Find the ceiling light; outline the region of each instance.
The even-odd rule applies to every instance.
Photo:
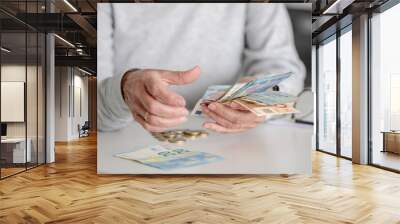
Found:
[[[78,12],[78,10],[67,0],[63,0],[65,4],[67,4],[74,12]]]
[[[73,48],[75,48],[75,45],[74,45],[70,42],[60,36],[56,34],[53,35],[62,41],[66,44]]]
[[[337,0],[334,2],[326,9],[324,11],[322,14],[340,14],[344,12],[342,11],[346,8],[356,0]]]
[[[79,70],[84,73],[90,76],[93,75],[91,73],[78,67],[78,71]]]
[[[7,53],[10,53],[12,51],[4,47],[1,47],[1,49],[0,47],[1,51],[3,51]]]

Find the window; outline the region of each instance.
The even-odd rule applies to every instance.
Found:
[[[318,149],[324,151],[332,153],[336,153],[336,116],[336,78],[337,74],[336,69],[336,36],[332,36],[326,43],[319,45],[317,54],[319,55],[317,60],[318,66],[318,135]]]
[[[345,29],[340,37],[340,145],[340,154],[345,157],[352,158],[352,38],[351,25]]]
[[[371,109],[370,113],[371,127],[370,131],[372,144],[370,159],[373,164],[397,170],[400,170],[400,76],[400,65],[398,56],[400,51],[400,34],[397,29],[400,18],[400,6],[399,4],[381,13],[375,14],[371,19],[371,61],[371,95],[370,99]]]

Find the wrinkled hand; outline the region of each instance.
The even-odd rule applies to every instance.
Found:
[[[255,127],[266,120],[266,117],[261,117],[257,116],[240,105],[235,102],[231,102],[229,105],[218,103],[212,103],[207,106],[203,105],[202,108],[203,112],[216,122],[204,122],[203,127],[217,132],[228,133],[237,132],[241,132]],[[238,82],[247,82],[252,80],[256,77],[246,76],[241,78]]]
[[[168,128],[173,127],[188,120],[186,117],[189,113],[185,107],[186,103],[184,98],[178,94],[168,89],[168,85],[182,85],[190,83],[196,80],[200,74],[200,68],[197,66],[187,71],[176,71],[158,70],[146,69],[127,72],[124,76],[121,82],[121,87],[124,98],[135,120],[143,126],[147,130],[151,132],[161,132]]]
[[[233,102],[228,105],[223,104],[215,102],[208,105],[209,106],[203,105],[202,108],[203,112],[216,122],[204,122],[203,127],[217,132],[228,133],[237,132],[241,132],[255,127],[259,124],[265,121],[265,117],[257,116],[251,112],[247,110],[237,103]]]

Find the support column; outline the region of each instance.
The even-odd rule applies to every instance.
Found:
[[[55,124],[55,45],[54,36],[51,32],[46,35],[46,97],[46,163],[51,163],[55,161],[55,146],[54,142]],[[54,7],[51,1],[46,1],[46,12],[54,12]]]
[[[47,34],[46,39],[46,64],[47,62],[46,69],[46,163],[51,163],[55,161],[55,147],[54,143],[55,123],[55,73],[54,69],[55,65],[54,54],[54,46],[55,48],[54,39],[54,34]]]
[[[368,84],[368,51],[369,47],[368,40],[368,15],[365,14],[353,19],[352,30],[353,30],[352,39],[352,71],[353,75],[352,84],[352,93],[353,97],[352,102],[352,159],[354,163],[361,164],[368,164]]]

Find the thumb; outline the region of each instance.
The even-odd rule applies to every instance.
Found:
[[[162,71],[161,74],[161,78],[169,84],[176,85],[182,85],[191,83],[197,79],[199,77],[200,73],[200,68],[199,66],[195,66],[195,67],[189,70],[185,71]]]

